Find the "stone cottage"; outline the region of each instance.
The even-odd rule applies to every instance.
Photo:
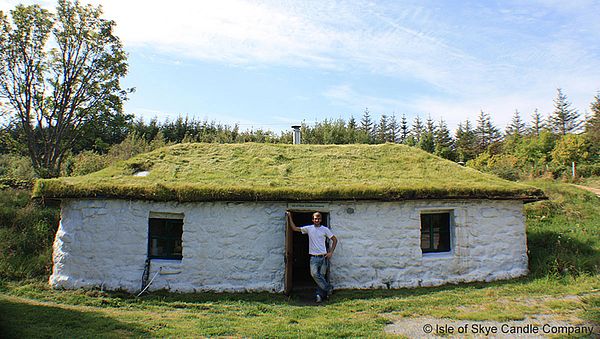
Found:
[[[296,225],[308,224],[312,211],[321,211],[325,223],[338,237],[339,243],[332,261],[330,280],[336,288],[400,288],[513,278],[527,274],[528,264],[523,203],[545,198],[540,190],[476,171],[404,145],[283,145],[247,143],[243,144],[179,144],[143,154],[98,172],[79,177],[38,180],[33,196],[45,200],[61,200],[61,222],[54,242],[53,269],[49,284],[58,288],[88,288],[121,289],[135,293],[145,287],[181,292],[210,291],[267,291],[288,293],[311,284],[308,271],[307,239],[304,235],[287,231],[284,212],[291,211]]]

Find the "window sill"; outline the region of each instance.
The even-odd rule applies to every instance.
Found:
[[[454,252],[452,251],[448,251],[450,252],[430,252],[422,253],[422,257],[425,258],[450,258],[454,257]]]

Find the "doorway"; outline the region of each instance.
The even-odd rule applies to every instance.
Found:
[[[302,292],[315,289],[316,285],[310,274],[310,261],[308,235],[297,232],[293,232],[286,224],[286,252],[285,285],[284,289],[286,294]],[[292,219],[296,226],[300,227],[313,224],[312,219],[313,211],[290,211]],[[320,212],[322,216],[322,226],[329,226],[329,212]]]

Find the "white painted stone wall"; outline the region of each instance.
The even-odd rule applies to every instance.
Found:
[[[107,289],[121,289],[133,292],[139,291],[147,253],[148,221],[151,212],[184,213],[183,260],[152,260],[150,278],[155,277],[150,290],[165,289],[181,292],[208,291],[283,291],[285,227],[284,213],[288,205],[283,202],[238,202],[168,203],[114,200],[63,200],[61,222],[54,244],[54,266],[50,281],[52,286],[60,288],[99,287]],[[391,288],[425,286],[472,281],[487,281],[517,277],[527,274],[526,235],[521,201],[420,201],[401,202],[327,202],[325,211],[330,212],[330,226],[339,241],[332,263],[331,280],[336,288]],[[430,211],[451,211],[453,218],[451,229],[452,252],[422,254],[420,247],[420,213]]]

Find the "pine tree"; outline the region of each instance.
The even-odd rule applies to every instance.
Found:
[[[559,87],[557,90],[557,96],[554,100],[554,111],[549,118],[549,124],[553,132],[562,135],[574,132],[581,126],[580,115],[575,109],[571,108],[571,104],[568,100],[566,96]]]
[[[411,131],[411,136],[414,142],[418,144],[420,141],[424,128],[422,121],[418,115],[414,119]]]
[[[495,144],[502,138],[498,129],[493,123],[491,119],[490,115],[481,110],[477,122],[477,126],[475,132],[478,147],[477,150],[478,154],[483,152]]]
[[[355,130],[357,127],[356,121],[354,117],[353,116],[352,114],[351,117],[349,120],[348,125],[348,129],[353,130]]]
[[[387,141],[388,123],[388,119],[386,115],[382,114],[380,118],[380,121],[377,127],[376,142],[377,143],[384,143]]]
[[[398,133],[399,135],[398,127],[398,123],[394,113],[389,119],[387,136],[387,140],[388,142],[397,143],[398,141]]]
[[[506,129],[505,134],[508,136],[513,136],[518,137],[522,136],[525,132],[526,130],[526,126],[525,122],[521,119],[520,112],[516,109],[511,122]]]
[[[368,109],[369,108],[365,108],[361,121],[360,127],[359,129],[363,134],[363,139],[365,139],[360,142],[367,143],[371,143],[373,139],[374,127],[373,121],[371,119],[370,113]]]
[[[454,160],[454,142],[450,134],[450,132],[444,120],[441,119],[438,127],[435,133],[435,149],[434,154],[449,160]]]
[[[430,115],[426,121],[425,127],[423,133],[422,133],[418,144],[420,148],[432,154],[435,150],[435,139],[434,135],[436,130],[436,127]]]
[[[401,119],[399,129],[399,142],[403,144],[405,144],[410,133],[410,129],[405,115],[403,112]]]
[[[541,131],[546,128],[545,127],[545,122],[544,122],[542,117],[537,108],[536,108],[532,116],[532,124],[530,130],[529,128],[529,133],[530,135],[539,136]]]
[[[475,132],[471,125],[470,121],[466,120],[464,124],[459,123],[456,133],[455,140],[455,144],[457,156],[457,160],[463,163],[475,158],[477,155],[477,137]]]
[[[585,128],[585,132],[589,139],[593,145],[599,145],[596,147],[600,147],[600,93],[594,97],[594,101],[590,104],[591,116],[586,122]]]
[[[348,143],[352,143],[351,144],[360,142],[359,141],[358,133],[359,135],[359,133],[356,121],[352,114],[347,125]]]

